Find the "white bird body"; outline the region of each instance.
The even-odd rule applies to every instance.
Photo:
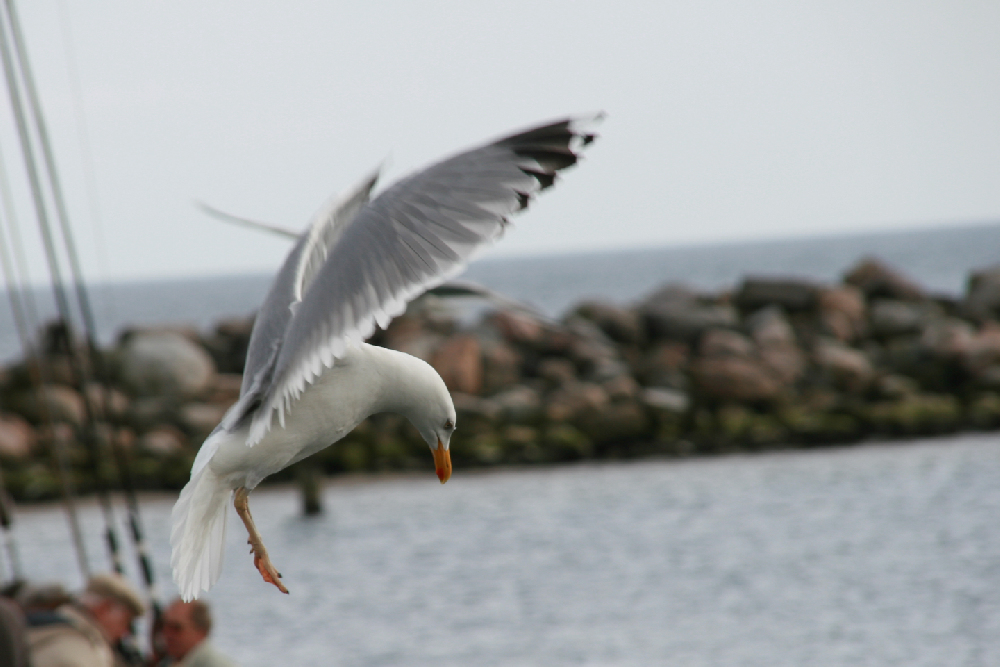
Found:
[[[343,438],[367,417],[380,412],[408,412],[409,404],[420,399],[421,395],[413,395],[414,387],[422,387],[439,377],[428,363],[404,353],[362,343],[352,347],[310,385],[294,403],[283,428],[271,428],[260,443],[247,448],[249,425],[219,439],[207,463],[213,473],[233,489],[243,487],[252,490],[263,479],[319,451]]]
[[[217,429],[202,446],[192,468],[192,480],[185,487],[173,511],[172,543],[183,546],[174,550],[172,561],[175,569],[191,567],[193,574],[188,586],[182,589],[182,596],[188,599],[211,586],[221,573],[225,528],[225,514],[234,489],[252,490],[265,478],[339,441],[367,417],[382,412],[397,412],[408,416],[426,403],[428,395],[452,403],[446,387],[432,367],[421,359],[393,350],[362,343],[348,348],[345,354],[308,386],[292,406],[283,428],[271,428],[260,443],[248,448],[249,423],[235,430]]]
[[[255,565],[266,580],[286,592],[250,516],[247,497],[260,481],[340,440],[368,416],[381,412],[400,412],[415,426],[432,451],[439,479],[444,483],[451,474],[449,443],[456,424],[455,408],[443,380],[428,363],[404,353],[368,345],[362,341],[404,309],[406,302],[461,269],[475,250],[497,238],[508,223],[507,216],[525,208],[533,195],[554,184],[557,172],[576,163],[577,151],[595,139],[580,127],[598,118],[566,119],[521,132],[451,157],[401,180],[371,200],[377,172],[319,211],[285,260],[257,316],[249,345],[240,398],[205,442],[195,459],[191,476],[172,511],[171,569],[185,601],[214,585],[221,573],[227,506],[231,498],[248,531]]]

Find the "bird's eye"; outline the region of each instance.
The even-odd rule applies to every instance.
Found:
[[[455,428],[454,422],[451,419],[447,419],[443,427],[447,430],[451,430]]]

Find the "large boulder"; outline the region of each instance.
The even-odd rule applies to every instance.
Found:
[[[879,397],[891,400],[899,400],[917,394],[920,388],[918,382],[911,377],[890,373],[878,377],[875,384],[876,392]]]
[[[883,339],[892,337],[919,333],[935,320],[940,318],[943,314],[940,307],[932,302],[916,302],[893,299],[878,299],[872,302],[869,313],[869,322],[871,333],[875,336]]]
[[[242,317],[223,320],[217,324],[213,332],[203,338],[202,343],[213,359],[219,371],[229,373],[242,373],[245,365],[247,350],[254,323],[255,317]]]
[[[971,366],[975,366],[973,349],[977,339],[976,332],[970,324],[957,318],[942,318],[930,323],[923,329],[919,340],[922,347],[934,359],[960,363],[967,360],[972,362]]]
[[[207,393],[204,398],[205,402],[223,406],[228,406],[233,404],[238,400],[242,383],[242,375],[233,373],[217,373]]]
[[[132,401],[127,417],[127,422],[139,432],[144,432],[161,423],[170,423],[177,420],[177,412],[179,405],[176,400],[162,396],[145,396],[139,397]]]
[[[616,342],[621,344],[637,346],[643,344],[645,337],[645,332],[641,317],[638,312],[607,303],[594,301],[587,301],[578,306],[575,311],[577,315],[592,321],[610,338]]]
[[[711,400],[755,403],[772,401],[780,396],[785,388],[785,383],[759,359],[733,356],[700,357],[691,364],[691,377],[695,388],[699,395]]]
[[[865,392],[875,378],[874,368],[866,354],[862,351],[831,340],[819,340],[815,346],[813,352],[813,359],[816,364],[834,386],[850,393],[859,394]]]
[[[705,332],[699,343],[699,352],[702,357],[729,357],[750,358],[755,354],[755,346],[746,336],[734,331],[723,329],[710,329]]]
[[[637,365],[636,375],[645,386],[664,387],[680,390],[685,390],[688,385],[686,371],[690,356],[690,348],[688,344],[680,341],[662,341],[652,346]]]
[[[604,381],[601,385],[607,393],[611,401],[636,400],[640,393],[641,389],[638,383],[631,375],[623,374]]]
[[[973,335],[964,359],[970,368],[980,368],[1000,363],[1000,324],[988,324]]]
[[[1000,264],[971,274],[968,280],[966,294],[961,306],[963,313],[967,316],[978,320],[995,319],[1000,319]]]
[[[62,385],[48,384],[34,389],[24,390],[11,398],[9,407],[35,424],[42,424],[50,421],[66,423],[79,428],[85,423],[87,413],[84,399],[74,389]]]
[[[573,422],[587,413],[601,411],[610,403],[610,398],[605,390],[597,384],[582,382],[578,382],[561,387],[549,396],[545,408],[545,416],[551,422]]]
[[[701,338],[699,348],[700,355],[690,365],[690,374],[695,390],[701,397],[716,401],[730,401],[755,403],[773,401],[786,389],[788,383],[770,368],[760,356],[754,342],[742,334],[726,329],[708,329]]]
[[[37,439],[35,431],[24,419],[17,415],[6,413],[0,415],[0,458],[7,459],[24,460],[30,457],[34,449]]]
[[[74,369],[74,361],[70,356],[63,354],[53,354],[42,358],[35,356],[12,367],[8,370],[9,376],[3,384],[20,388],[28,388],[34,386],[43,377],[47,383],[71,386],[76,383],[78,374]]]
[[[745,324],[746,329],[755,343],[760,347],[787,345],[797,345],[797,339],[794,329],[781,308],[771,306],[757,311],[746,319]]]
[[[806,357],[798,345],[795,332],[782,310],[774,307],[769,307],[755,313],[747,319],[746,325],[756,346],[758,357],[787,385],[793,384],[801,378],[806,368]]]
[[[923,300],[925,296],[924,290],[909,278],[876,258],[866,258],[853,267],[844,277],[844,282],[860,289],[868,299],[881,297],[885,298],[905,300]]]
[[[458,334],[449,338],[437,348],[431,360],[431,364],[439,374],[444,381],[449,390],[471,394],[480,394],[483,386],[483,365],[481,355],[481,347],[478,339],[470,334]]]
[[[543,342],[546,332],[546,327],[538,318],[525,311],[517,310],[502,310],[494,313],[487,318],[486,324],[493,327],[498,331],[505,341],[515,345],[522,345],[532,348],[538,347]]]
[[[573,338],[568,353],[583,378],[589,381],[602,382],[629,372],[627,365],[621,358],[620,350],[597,325],[590,321],[573,315],[566,321],[566,329]]]
[[[783,344],[760,346],[758,355],[763,364],[769,369],[786,385],[791,385],[797,382],[803,375],[807,367],[806,356],[796,345]]]
[[[667,285],[645,299],[638,309],[645,322],[648,332],[652,338],[661,338],[693,342],[697,340],[704,331],[710,328],[735,328],[739,321],[738,313],[731,305],[714,303],[707,301],[683,286]]]
[[[412,314],[406,313],[393,319],[385,330],[378,332],[373,337],[373,341],[388,348],[404,352],[431,363],[436,351],[444,339],[443,335],[426,327],[423,319]]]
[[[642,390],[640,394],[640,401],[649,409],[658,412],[663,412],[682,415],[690,408],[690,398],[686,393],[672,389],[657,387],[649,387]]]
[[[130,402],[127,396],[115,388],[106,386],[96,382],[89,382],[84,389],[84,394],[90,406],[94,406],[105,419],[121,420],[127,418],[130,407]]]
[[[866,307],[864,294],[859,288],[849,285],[837,287],[821,289],[818,295],[819,321],[825,333],[843,342],[850,343],[864,336],[867,332],[866,319]]]
[[[527,424],[537,422],[542,417],[542,401],[538,391],[526,385],[519,385],[506,390],[493,396],[492,400],[499,409],[501,417],[505,422],[517,424]]]
[[[175,427],[164,424],[151,429],[141,436],[138,441],[138,449],[143,452],[156,458],[164,458],[176,455],[186,449],[187,441],[183,434]]]
[[[577,379],[576,368],[574,363],[568,359],[557,357],[547,357],[540,360],[537,366],[537,374],[545,383],[548,388],[556,388],[573,382]]]
[[[503,341],[488,341],[483,344],[482,360],[483,370],[482,392],[486,394],[492,394],[518,384],[521,379],[521,370],[523,362],[521,353],[512,345]]]
[[[181,407],[178,412],[178,424],[196,440],[202,440],[220,423],[228,407],[212,403],[192,402]]]
[[[501,415],[501,408],[492,399],[456,392],[452,396],[457,415],[458,437],[464,437],[484,433],[492,432]]]
[[[124,337],[117,354],[118,376],[123,385],[133,394],[143,396],[161,395],[179,398],[191,398],[199,396],[209,389],[216,373],[214,362],[207,352],[188,337],[174,331],[146,331],[131,333]]]
[[[819,287],[810,281],[792,278],[748,277],[743,282],[735,297],[736,304],[744,311],[751,311],[770,306],[778,306],[790,312],[808,310],[812,309],[816,303]]]

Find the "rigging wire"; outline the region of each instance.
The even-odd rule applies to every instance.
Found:
[[[7,35],[7,27],[16,36],[19,32],[15,26],[12,2],[8,0],[5,4],[6,10],[5,25],[0,25],[0,53],[12,108],[36,215],[41,233],[58,311],[69,332],[72,328],[72,316],[46,208],[36,160],[30,138],[28,125],[14,67],[14,61]],[[101,457],[92,427],[84,435],[84,442],[91,454],[98,497],[105,523],[105,537],[113,569],[117,572],[123,571],[111,503],[99,462]],[[84,379],[84,369],[70,334],[69,358],[73,371],[74,379],[84,399],[85,410],[88,414],[87,424],[93,425]]]
[[[58,0],[59,20],[64,46],[64,52],[73,103],[73,108],[82,166],[82,173],[86,183],[84,190],[88,204],[101,276],[107,282],[108,268],[109,264],[106,250],[107,246],[100,200],[100,191],[96,177],[95,162],[91,144],[80,74],[76,64],[74,40],[65,0]],[[115,300],[111,299],[109,305],[113,306]]]
[[[84,580],[88,579],[90,569],[75,502],[65,444],[56,434],[52,417],[47,403],[42,397],[42,387],[47,384],[47,369],[41,357],[32,347],[30,331],[38,325],[37,311],[27,277],[27,268],[4,160],[0,152],[0,199],[3,209],[2,221],[7,225],[0,224],[0,257],[8,298],[25,362],[29,370],[29,379],[41,413],[41,423],[47,426],[51,439],[50,450],[60,489],[80,570]],[[12,561],[15,565],[15,577],[21,578],[19,562],[13,554]],[[10,258],[12,248],[15,261]],[[9,549],[15,548],[11,540]],[[13,522],[13,511],[9,519]],[[0,477],[0,487],[4,483]],[[19,281],[17,272],[22,275]]]
[[[82,315],[89,356],[93,363],[96,378],[102,389],[108,387],[107,376],[96,339],[97,331],[90,299],[86,289],[52,148],[37,91],[29,65],[27,50],[13,0],[6,0],[7,12],[25,89],[27,93],[42,151],[59,222],[61,226],[65,250],[69,260],[77,297],[77,304]],[[125,496],[131,540],[135,550],[144,583],[150,594],[155,616],[159,616],[159,604],[150,556],[145,540],[140,511],[128,459],[113,432],[104,444],[111,450]],[[90,425],[93,430],[96,415],[107,416],[108,391],[101,390],[97,400],[89,405]],[[83,391],[85,402],[90,402],[89,392]],[[81,386],[86,378],[81,377]],[[95,441],[98,432],[94,429]]]
[[[83,279],[82,271],[78,255],[57,169],[33,76],[29,67],[27,51],[13,0],[6,0],[9,24],[22,82],[27,98],[28,108],[33,118],[45,169],[50,185],[50,192],[62,234],[66,255],[69,261],[73,283],[78,305],[83,321],[84,332],[91,354],[96,353],[96,328],[90,301]]]

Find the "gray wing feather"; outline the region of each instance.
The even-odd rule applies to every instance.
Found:
[[[343,228],[288,325],[261,407],[255,411],[247,445],[258,443],[270,428],[275,412],[282,424],[289,404],[349,346],[359,343],[373,333],[376,324],[384,327],[392,317],[402,312],[407,301],[461,270],[474,252],[501,235],[510,215],[526,207],[532,195],[554,184],[556,172],[577,162],[579,150],[595,138],[584,127],[598,118],[568,119],[531,129],[459,154],[398,181],[358,211],[347,226]]]
[[[346,192],[326,203],[314,217],[307,229],[301,234],[281,267],[258,312],[249,343],[241,390],[241,398],[253,390],[260,391],[269,384],[268,379],[278,358],[277,351],[282,344],[296,305],[308,290],[328,255],[331,248],[335,246],[340,235],[364,204],[368,202],[371,191],[378,179],[379,170],[375,170]]]

